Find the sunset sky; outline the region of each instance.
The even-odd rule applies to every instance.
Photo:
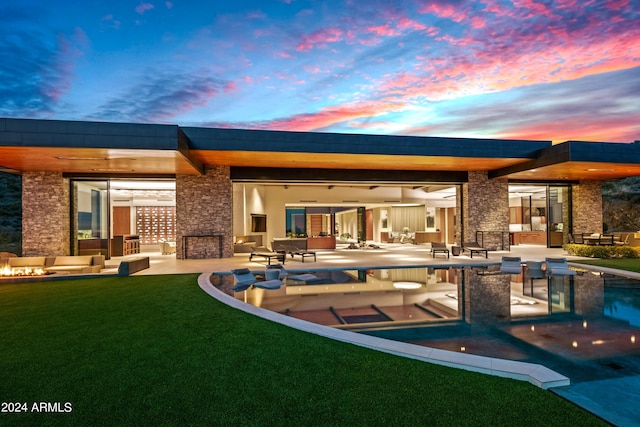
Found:
[[[640,139],[640,0],[475,0],[471,1],[377,0],[314,1],[298,0],[127,1],[122,0],[16,0],[0,4],[0,117],[176,124],[187,126],[432,136],[478,137],[629,142]]]

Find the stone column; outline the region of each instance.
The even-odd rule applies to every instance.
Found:
[[[506,274],[497,274],[487,269],[466,267],[463,269],[464,279],[464,289],[465,321],[471,325],[485,326],[497,323],[508,322],[511,320],[511,312],[510,297],[511,293],[510,282],[510,275]]]
[[[22,256],[62,256],[70,254],[70,211],[69,180],[63,177],[61,172],[25,172],[22,176]]]
[[[207,167],[204,175],[176,175],[176,232],[177,236],[176,257],[180,259],[201,259],[233,256],[232,230],[233,226],[233,204],[232,183],[230,177],[230,168],[226,166]],[[218,237],[207,237],[214,234],[222,234],[222,254],[218,251]],[[182,246],[186,241],[186,249]],[[187,236],[201,236],[199,237],[185,237]]]
[[[573,215],[573,231],[575,234],[582,233],[603,233],[602,185],[600,181],[580,181],[579,184],[572,185],[572,193],[573,201],[572,205]]]
[[[574,288],[573,286],[574,306],[575,314],[587,317],[597,317],[601,316],[604,310],[604,280],[599,274],[595,275],[590,272],[586,272],[573,277]]]
[[[462,239],[462,243],[476,240],[476,230],[509,230],[509,211],[508,182],[507,178],[489,179],[487,172],[470,171],[468,175],[468,182],[462,186],[462,214],[464,227]],[[499,248],[501,235],[497,233],[485,234],[484,247],[491,249]],[[505,239],[505,249],[508,244],[508,235]]]

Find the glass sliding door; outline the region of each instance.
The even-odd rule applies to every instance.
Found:
[[[109,200],[109,184],[108,180],[96,181],[73,180],[72,185],[72,201],[71,205],[72,231],[71,241],[72,243],[72,255],[104,255],[106,259],[110,259],[109,235],[110,213]]]
[[[548,231],[549,235],[548,237],[549,247],[562,247],[563,243],[568,242],[568,234],[571,228],[571,214],[571,200],[570,187],[566,185],[550,185],[548,188],[548,194],[547,198],[548,204],[548,220],[549,224]]]

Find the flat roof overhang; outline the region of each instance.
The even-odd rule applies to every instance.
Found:
[[[248,167],[331,169],[409,170],[422,171],[452,171],[469,170],[486,171],[511,166],[533,159],[538,151],[552,145],[547,141],[509,140],[377,135],[251,130],[206,128],[182,128],[189,139],[191,152],[202,164]]]
[[[188,150],[188,139],[178,126],[91,122],[15,119],[0,119],[0,166],[8,171],[33,172],[60,172],[74,174],[98,174],[165,175],[186,174],[191,175],[203,173],[204,167]]]
[[[489,178],[506,177],[513,180],[550,181],[577,181],[584,180],[605,181],[640,175],[640,144],[630,143],[614,143],[571,141],[567,141],[542,150],[537,158],[520,164],[494,170],[489,172]]]

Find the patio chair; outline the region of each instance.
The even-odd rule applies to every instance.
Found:
[[[467,242],[463,244],[463,252],[467,250],[470,254],[470,257],[473,258],[473,254],[476,253],[476,254],[480,254],[484,253],[486,259],[487,257],[488,259],[488,250],[477,243],[477,241],[472,241],[474,242]]]
[[[533,284],[535,279],[545,279],[545,272],[542,267],[544,263],[540,261],[527,261],[525,267],[524,272],[525,272],[524,276],[530,280],[530,295],[528,296],[533,296]],[[523,295],[525,295],[525,282],[523,279]]]
[[[234,277],[235,282],[236,282],[232,289],[235,292],[239,292],[244,291],[250,288],[257,280],[247,267],[240,269],[235,269],[231,271]]]
[[[298,248],[295,244],[281,244],[280,246],[286,253],[290,255],[293,260],[295,255],[300,256],[303,263],[305,262],[305,258],[312,257],[316,262],[316,252],[310,250]]]
[[[435,258],[435,255],[438,253],[446,254],[447,258],[451,257],[450,256],[449,250],[444,242],[431,242],[431,249],[432,257]]]
[[[288,272],[285,270],[283,265],[279,264],[272,264],[267,266],[267,270],[266,274],[268,275],[270,271],[275,271],[278,273],[276,277],[268,276],[267,279],[271,279],[273,278],[281,280],[283,280],[288,276]]]
[[[547,277],[556,276],[572,276],[576,274],[576,271],[570,269],[567,262],[566,258],[551,258],[547,257],[545,260],[546,268],[546,273]]]
[[[578,233],[572,236],[573,240],[573,242],[571,243],[580,244],[584,244],[584,241],[582,233]]]
[[[283,284],[282,280],[278,279],[279,275],[279,271],[275,270],[271,270],[269,273],[265,272],[265,276],[266,280],[262,281],[258,281],[248,268],[241,269],[231,270],[236,283],[232,289],[235,292],[245,291],[252,287],[271,290],[280,288]]]
[[[249,261],[252,261],[254,257],[263,258],[266,260],[268,265],[270,265],[272,259],[275,259],[283,264],[285,263],[286,255],[285,251],[273,251],[269,249],[264,246],[259,246],[257,247],[252,247],[251,249],[252,251],[249,258]]]
[[[522,270],[522,263],[520,257],[513,257],[503,256],[501,264],[500,271],[505,274],[521,274]]]
[[[623,240],[622,238],[622,234],[619,239],[620,240],[615,240],[614,243],[617,246],[624,246],[628,244],[630,234],[628,232]]]
[[[600,236],[598,245],[614,246],[614,236],[612,235],[604,235],[604,234]]]

